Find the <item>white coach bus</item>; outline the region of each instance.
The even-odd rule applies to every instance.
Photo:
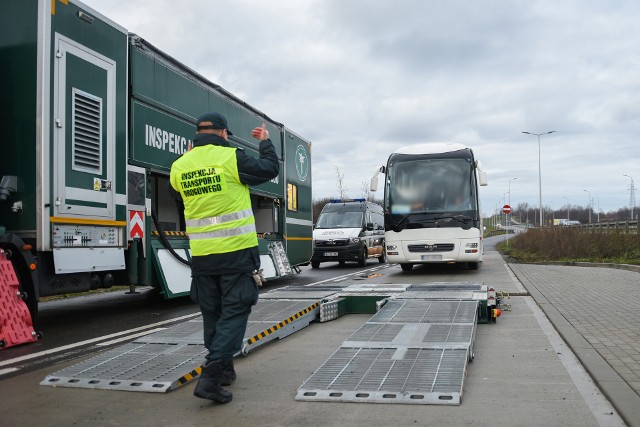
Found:
[[[482,234],[483,228],[478,187],[487,185],[486,173],[481,170],[479,161],[475,159],[472,149],[460,144],[444,143],[432,143],[404,147],[391,154],[386,165],[379,167],[371,181],[371,191],[377,191],[379,173],[385,174],[384,193],[385,247],[387,263],[400,263],[403,271],[410,271],[414,264],[447,263],[466,263],[469,269],[476,270],[482,260],[483,246]]]

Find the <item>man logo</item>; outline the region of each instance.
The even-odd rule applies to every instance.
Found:
[[[306,151],[302,144],[297,146],[295,157],[295,161],[296,171],[298,176],[301,181],[305,181],[308,175],[309,167],[308,156]]]

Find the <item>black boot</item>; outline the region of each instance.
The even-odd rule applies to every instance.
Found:
[[[227,360],[222,360],[222,373],[220,383],[223,386],[228,386],[232,384],[236,379],[236,373],[234,368],[233,359],[229,359]]]
[[[214,401],[220,403],[229,403],[232,399],[232,393],[222,388],[220,384],[222,373],[222,361],[207,361],[203,366],[202,372],[194,391],[194,395],[197,397]]]

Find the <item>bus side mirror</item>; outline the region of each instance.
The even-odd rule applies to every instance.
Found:
[[[378,181],[378,174],[381,173],[385,173],[385,166],[380,166],[375,169],[373,177],[371,178],[370,185],[370,191],[375,192],[377,191]]]
[[[366,223],[366,227],[365,227],[367,231],[372,231],[374,230],[374,226],[373,223]]]
[[[377,191],[378,182],[378,178],[379,177],[375,176],[371,178],[370,185],[370,191],[375,192]]]
[[[488,185],[487,176],[486,172],[482,171],[479,171],[478,173],[479,185],[482,186],[486,186]]]

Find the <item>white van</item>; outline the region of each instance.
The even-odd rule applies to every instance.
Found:
[[[384,241],[384,218],[382,206],[360,199],[345,201],[333,201],[324,205],[313,232],[313,253],[311,261],[312,268],[319,268],[320,262],[338,262],[343,265],[346,261],[356,261],[361,267],[365,266],[368,258],[377,258],[380,263],[385,262]]]

